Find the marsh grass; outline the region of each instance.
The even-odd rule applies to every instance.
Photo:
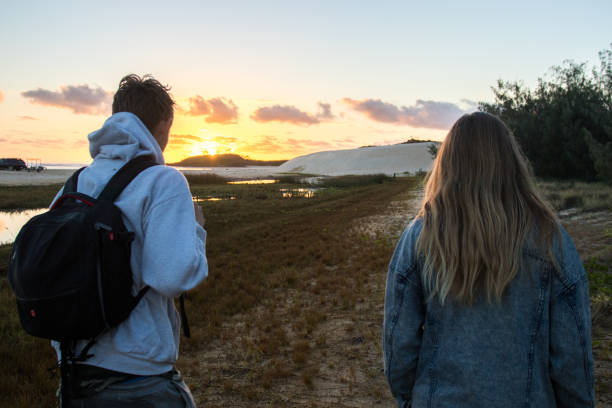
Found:
[[[395,178],[382,174],[376,174],[372,175],[358,175],[356,176],[352,175],[322,178],[320,181],[321,186],[332,187],[341,188],[363,186],[374,184],[380,184],[393,181]]]
[[[248,367],[245,376],[209,379],[218,382],[225,391],[247,403],[260,400],[270,389],[275,389],[290,376],[296,376],[306,389],[316,387],[322,350],[330,347],[329,339],[321,329],[332,310],[349,310],[359,304],[362,290],[372,267],[383,272],[392,248],[373,245],[364,242],[358,252],[359,272],[346,262],[354,256],[353,240],[347,240],[347,232],[354,219],[382,210],[395,195],[412,188],[413,180],[406,179],[399,183],[367,183],[350,187],[323,189],[312,198],[283,199],[278,189],[300,187],[292,184],[252,185],[202,184],[192,181],[191,190],[202,197],[218,194],[236,196],[235,200],[202,203],[208,234],[207,251],[210,269],[209,276],[201,286],[189,293],[187,300],[187,310],[192,328],[192,339],[182,339],[182,356],[178,365],[191,380],[194,390],[207,383],[208,374],[201,369],[199,354],[206,350],[210,343],[221,338],[236,342],[234,350],[240,362]],[[57,380],[47,369],[55,364],[55,356],[47,341],[33,338],[21,329],[16,312],[15,299],[5,279],[9,245],[0,248],[0,265],[2,269],[0,309],[6,317],[0,324],[0,362],[4,368],[0,383],[0,406],[22,407],[53,406]],[[239,315],[248,315],[245,330],[254,335],[247,336],[242,333],[226,334],[224,324]],[[281,312],[270,306],[270,302],[279,302],[288,291],[294,294],[293,303]],[[58,189],[56,185],[43,200],[47,204]],[[258,312],[264,305],[268,312]]]
[[[26,186],[3,186],[0,190],[0,210],[4,211],[30,209],[43,208],[48,207],[50,203],[62,186],[61,183],[56,185]]]
[[[566,182],[540,182],[538,184],[545,196],[558,212],[561,222],[571,236],[582,259],[588,278],[591,298],[592,336],[593,355],[595,359],[595,393],[598,401],[603,404],[610,401],[612,394],[612,187],[598,183]]]
[[[572,208],[590,212],[606,210],[612,210],[612,186],[601,183],[591,183],[572,181],[539,181],[537,184],[546,199],[548,200],[555,210],[560,211]]]
[[[185,174],[186,179],[190,185],[200,185],[223,184],[227,184],[230,180],[230,179],[220,176],[216,174]]]
[[[182,339],[179,365],[199,403],[209,406],[326,406],[343,403],[355,406],[392,403],[381,370],[380,330],[386,268],[393,249],[394,239],[383,234],[362,234],[351,228],[358,220],[382,212],[393,200],[420,185],[420,179],[400,177],[393,181],[348,183],[318,190],[314,197],[283,199],[278,189],[301,187],[287,179],[272,185],[191,184],[192,191],[200,196],[231,195],[235,200],[201,203],[208,233],[207,251],[211,273],[203,284],[188,294],[187,309],[192,331],[192,339]],[[46,371],[56,360],[47,341],[34,339],[23,332],[16,316],[14,298],[4,279],[0,279],[0,308],[6,317],[0,325],[0,362],[5,369],[0,380],[0,406],[24,407],[53,405],[57,380]],[[593,303],[606,305],[612,264],[612,233],[595,223],[590,224],[579,221],[564,222],[576,243],[592,282]],[[610,321],[604,307],[601,324],[594,324],[594,353],[599,361],[609,361],[611,347],[606,322]],[[0,270],[5,277],[9,246],[0,248]],[[605,393],[610,379],[600,374],[596,379],[597,393]],[[576,195],[555,187],[554,192],[563,197]]]

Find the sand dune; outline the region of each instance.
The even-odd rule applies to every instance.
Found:
[[[432,164],[432,158],[428,150],[430,143],[414,143],[360,148],[356,149],[320,152],[298,157],[287,162],[279,167],[279,172],[290,173],[302,173],[331,176],[375,174],[400,175],[407,173],[414,173],[420,170],[428,171]]]

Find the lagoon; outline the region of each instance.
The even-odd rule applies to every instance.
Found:
[[[42,208],[38,209],[34,209],[21,211],[0,211],[0,245],[11,244],[15,239],[21,228],[27,221],[33,217],[46,211],[46,208]]]

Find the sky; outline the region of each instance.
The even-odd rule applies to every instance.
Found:
[[[111,113],[112,95],[125,74],[150,74],[169,87],[177,105],[169,144],[165,151],[166,162],[174,162],[191,155],[232,153],[259,160],[288,159],[313,152],[398,143],[412,138],[442,140],[453,122],[463,114],[477,109],[478,102],[493,102],[492,88],[498,80],[519,81],[532,88],[551,68],[567,59],[598,67],[598,53],[612,44],[612,1],[413,1],[179,1],[1,1],[0,13],[0,157],[36,158],[45,163],[89,163],[87,134],[101,127]]]

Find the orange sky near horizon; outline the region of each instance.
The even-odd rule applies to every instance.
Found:
[[[68,0],[61,2],[3,2],[0,23],[0,157],[36,158],[45,163],[90,163],[87,134],[100,128],[110,113],[112,97],[125,74],[150,74],[169,87],[176,102],[175,120],[165,155],[166,162],[175,162],[192,155],[229,152],[260,160],[281,160],[315,152],[399,143],[412,138],[442,140],[453,122],[463,114],[476,110],[479,102],[493,102],[492,87],[501,79],[534,88],[551,67],[568,59],[597,66],[598,52],[610,46],[612,1],[594,0],[586,7],[578,2],[538,2],[518,0],[511,3],[474,0],[440,3],[392,0],[385,2],[324,1],[294,2],[240,2],[230,5],[223,2],[187,1],[175,5],[151,0],[88,2]]]
[[[233,111],[225,116],[216,115],[213,107],[207,114],[194,109],[193,102],[197,97],[178,97],[174,95],[177,102],[171,135],[164,154],[167,163],[177,162],[189,156],[230,153],[257,160],[286,160],[302,155],[320,151],[357,148],[366,145],[380,145],[398,143],[412,138],[442,140],[447,130],[439,129],[401,126],[394,122],[388,123],[374,121],[365,114],[354,110],[346,103],[339,101],[330,103],[327,117],[317,116],[318,101],[313,101],[310,110],[296,107],[277,101],[222,100],[221,108],[232,107]],[[5,97],[8,102],[4,110],[0,110],[0,119],[14,139],[0,135],[1,157],[38,158],[44,163],[87,163],[92,160],[89,156],[87,134],[101,127],[110,112],[102,111],[91,114],[76,113],[73,106],[64,106],[60,103],[43,103],[25,98],[22,93],[7,93]],[[263,119],[254,116],[261,107],[283,107],[271,112]],[[393,113],[398,109],[390,104],[389,108]]]

